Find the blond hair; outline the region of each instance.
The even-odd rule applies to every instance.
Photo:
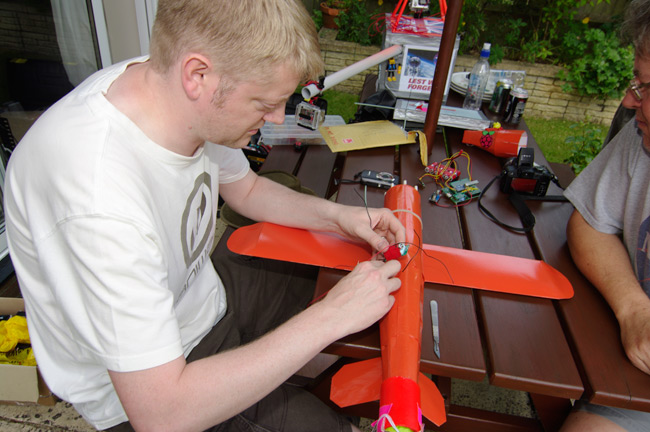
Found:
[[[282,63],[289,64],[304,81],[317,78],[324,70],[315,26],[300,0],[159,0],[156,18],[153,28],[150,49],[152,66],[159,72],[165,72],[187,52],[197,52],[209,57],[219,72],[236,80],[252,75],[262,76],[272,73],[273,67]]]

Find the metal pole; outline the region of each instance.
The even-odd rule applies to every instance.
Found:
[[[437,63],[435,70],[424,127],[424,133],[427,139],[428,154],[431,154],[433,146],[446,83],[450,66],[463,4],[463,0],[450,0],[448,5]]]

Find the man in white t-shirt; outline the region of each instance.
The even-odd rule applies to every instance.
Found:
[[[291,390],[276,391],[283,382],[331,342],[374,323],[390,309],[394,300],[390,294],[399,287],[398,262],[362,262],[320,302],[291,317],[305,304],[290,299],[307,278],[290,274],[272,275],[260,261],[211,256],[219,195],[236,211],[255,220],[337,233],[366,241],[378,252],[404,238],[404,229],[389,210],[344,206],[290,190],[252,172],[241,150],[266,121],[283,123],[285,103],[300,82],[317,77],[323,69],[315,29],[300,0],[159,0],[149,57],[133,59],[97,72],[43,114],[16,148],[7,171],[5,206],[10,251],[25,301],[32,342],[41,373],[54,393],[71,403],[95,428],[121,430],[349,430],[353,427],[319,403]],[[276,328],[259,338],[258,319]],[[279,318],[266,318],[266,312],[288,310]],[[240,337],[238,326],[251,334]],[[254,316],[241,316],[239,308]]]

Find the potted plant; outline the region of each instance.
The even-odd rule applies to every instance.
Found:
[[[343,0],[325,0],[320,3],[320,9],[322,13],[323,21],[323,26],[326,28],[335,29],[339,28],[334,19],[340,14],[343,9]]]

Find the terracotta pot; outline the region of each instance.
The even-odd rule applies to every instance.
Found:
[[[326,28],[335,29],[339,28],[335,22],[335,18],[341,13],[341,9],[336,8],[327,6],[326,2],[320,2],[320,9],[322,13],[323,19],[323,26]]]

